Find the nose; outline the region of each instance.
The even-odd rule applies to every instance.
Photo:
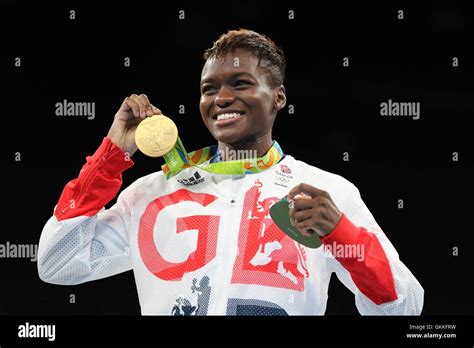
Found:
[[[223,108],[231,104],[235,101],[235,97],[231,91],[227,88],[226,87],[222,87],[217,95],[214,100],[214,104],[219,107]]]

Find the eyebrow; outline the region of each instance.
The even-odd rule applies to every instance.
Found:
[[[243,77],[243,76],[255,79],[255,78],[253,75],[246,72],[236,72],[229,76],[227,79],[234,79],[239,77]],[[201,86],[206,83],[216,82],[215,81],[215,80],[211,78],[207,78],[203,80],[200,83]]]

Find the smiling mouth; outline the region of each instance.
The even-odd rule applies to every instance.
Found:
[[[238,116],[242,116],[243,112],[234,112],[230,113],[227,113],[219,114],[216,119],[216,120],[220,121],[221,120],[225,120],[240,117]]]
[[[237,120],[243,117],[244,113],[239,111],[238,112],[234,112],[222,113],[218,115],[213,117],[216,126],[222,126],[234,123]]]

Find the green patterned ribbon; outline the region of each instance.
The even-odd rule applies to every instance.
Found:
[[[263,157],[255,158],[249,158],[210,163],[204,163],[208,161],[212,162],[215,158],[217,151],[217,145],[202,148],[192,152],[187,153],[179,136],[173,149],[163,156],[167,163],[161,166],[167,180],[183,170],[194,166],[210,172],[221,174],[247,174],[258,173],[271,167],[278,162],[284,157],[284,153],[278,143],[274,141],[272,146]]]

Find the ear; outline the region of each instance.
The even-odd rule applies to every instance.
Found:
[[[284,108],[286,104],[286,91],[284,86],[282,85],[276,88],[276,92],[274,104],[274,108],[277,112],[278,111]]]

